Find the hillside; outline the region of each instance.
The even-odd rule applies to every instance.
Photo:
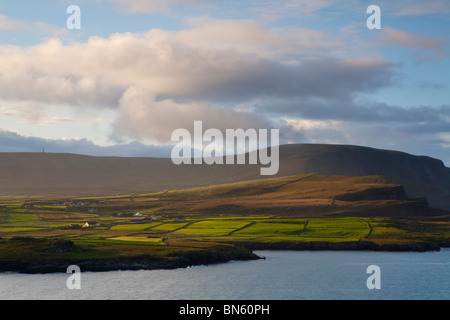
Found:
[[[432,207],[450,208],[450,168],[447,168],[441,160],[423,156],[416,156],[401,152],[354,146],[332,145],[287,145],[280,150],[281,160],[279,174],[284,175],[292,174],[293,171],[304,173],[314,172],[324,175],[362,176],[379,175],[387,178],[392,182],[402,185],[410,197],[416,198],[425,196]]]
[[[51,195],[56,196],[83,196],[121,193],[125,194],[189,188],[263,178],[259,173],[261,165],[188,165],[174,166],[170,159],[157,158],[96,157],[68,154],[28,153],[0,153],[0,196],[12,195],[23,196]],[[415,198],[425,196],[433,207],[450,208],[450,169],[445,167],[442,161],[427,157],[410,155],[405,153],[362,147],[350,146],[297,144],[280,146],[280,169],[277,176],[288,176],[313,172],[326,175],[363,176],[379,175],[387,178],[394,183],[404,186],[408,196]]]
[[[430,209],[425,199],[412,199],[408,197],[402,186],[394,184],[379,176],[363,176],[359,177],[337,176],[324,176],[315,174],[300,175],[276,178],[259,179],[213,186],[167,192],[160,199],[164,203],[158,210],[168,215],[176,215],[181,212],[186,216],[195,217],[217,213],[224,215],[279,215],[284,216],[307,217],[356,216],[362,217],[373,216],[407,217],[416,216],[429,216],[449,213]],[[132,205],[136,206],[146,202],[145,198],[137,197]]]

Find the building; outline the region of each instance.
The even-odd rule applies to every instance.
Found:
[[[72,208],[73,207],[84,206],[84,203],[76,201],[75,201],[71,203]]]
[[[99,226],[99,223],[96,221],[90,221],[86,222],[83,226],[83,228],[87,228]]]
[[[151,216],[153,217],[147,217],[144,219],[142,220],[145,222],[151,222],[160,221],[160,218],[155,216]]]

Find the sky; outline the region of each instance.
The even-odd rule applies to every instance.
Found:
[[[355,0],[208,1],[204,0],[47,0],[41,1],[19,0],[0,2],[0,152],[62,152],[103,156],[169,156],[172,148],[171,133],[177,128],[192,130],[194,121],[201,120],[204,128],[231,129],[279,129],[280,144],[295,143],[346,144],[394,150],[441,159],[450,167],[450,2],[446,0],[419,1]],[[372,14],[366,11],[371,4],[380,7],[381,29],[369,29],[366,22]],[[80,9],[80,29],[69,29],[66,21],[72,17],[66,8],[76,4]]]

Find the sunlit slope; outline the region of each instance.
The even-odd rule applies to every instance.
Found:
[[[77,196],[138,193],[189,188],[257,179],[268,178],[260,175],[261,165],[174,165],[169,158],[94,157],[70,154],[26,153],[0,153],[0,196],[35,196],[40,195]],[[427,157],[415,156],[400,152],[353,146],[302,144],[280,146],[279,177],[310,173],[316,173],[326,176],[336,175],[349,176],[382,176],[397,184],[403,185],[409,197],[420,197],[425,196],[432,207],[450,208],[450,169],[445,167],[442,161]]]
[[[243,215],[268,214],[307,217],[320,216],[423,216],[436,214],[440,211],[430,210],[423,199],[410,199],[406,194],[403,187],[378,176],[358,177],[336,176],[324,176],[316,174],[306,174],[286,177],[262,179],[205,187],[167,192],[162,198],[165,203],[164,212],[170,214],[182,213],[187,214],[230,214]]]

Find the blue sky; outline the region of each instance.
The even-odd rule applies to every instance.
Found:
[[[192,128],[193,120],[203,120],[205,126],[217,128],[280,128],[281,143],[319,143],[350,144],[397,150],[441,159],[450,167],[450,3],[445,0],[420,1],[416,0],[391,1],[335,0],[231,1],[171,0],[21,1],[0,3],[0,152],[25,151],[71,152],[96,155],[159,156],[170,154],[170,133],[177,128]],[[367,6],[375,4],[381,8],[381,30],[370,30],[366,28]],[[66,29],[67,7],[74,4],[81,8],[81,30]]]

